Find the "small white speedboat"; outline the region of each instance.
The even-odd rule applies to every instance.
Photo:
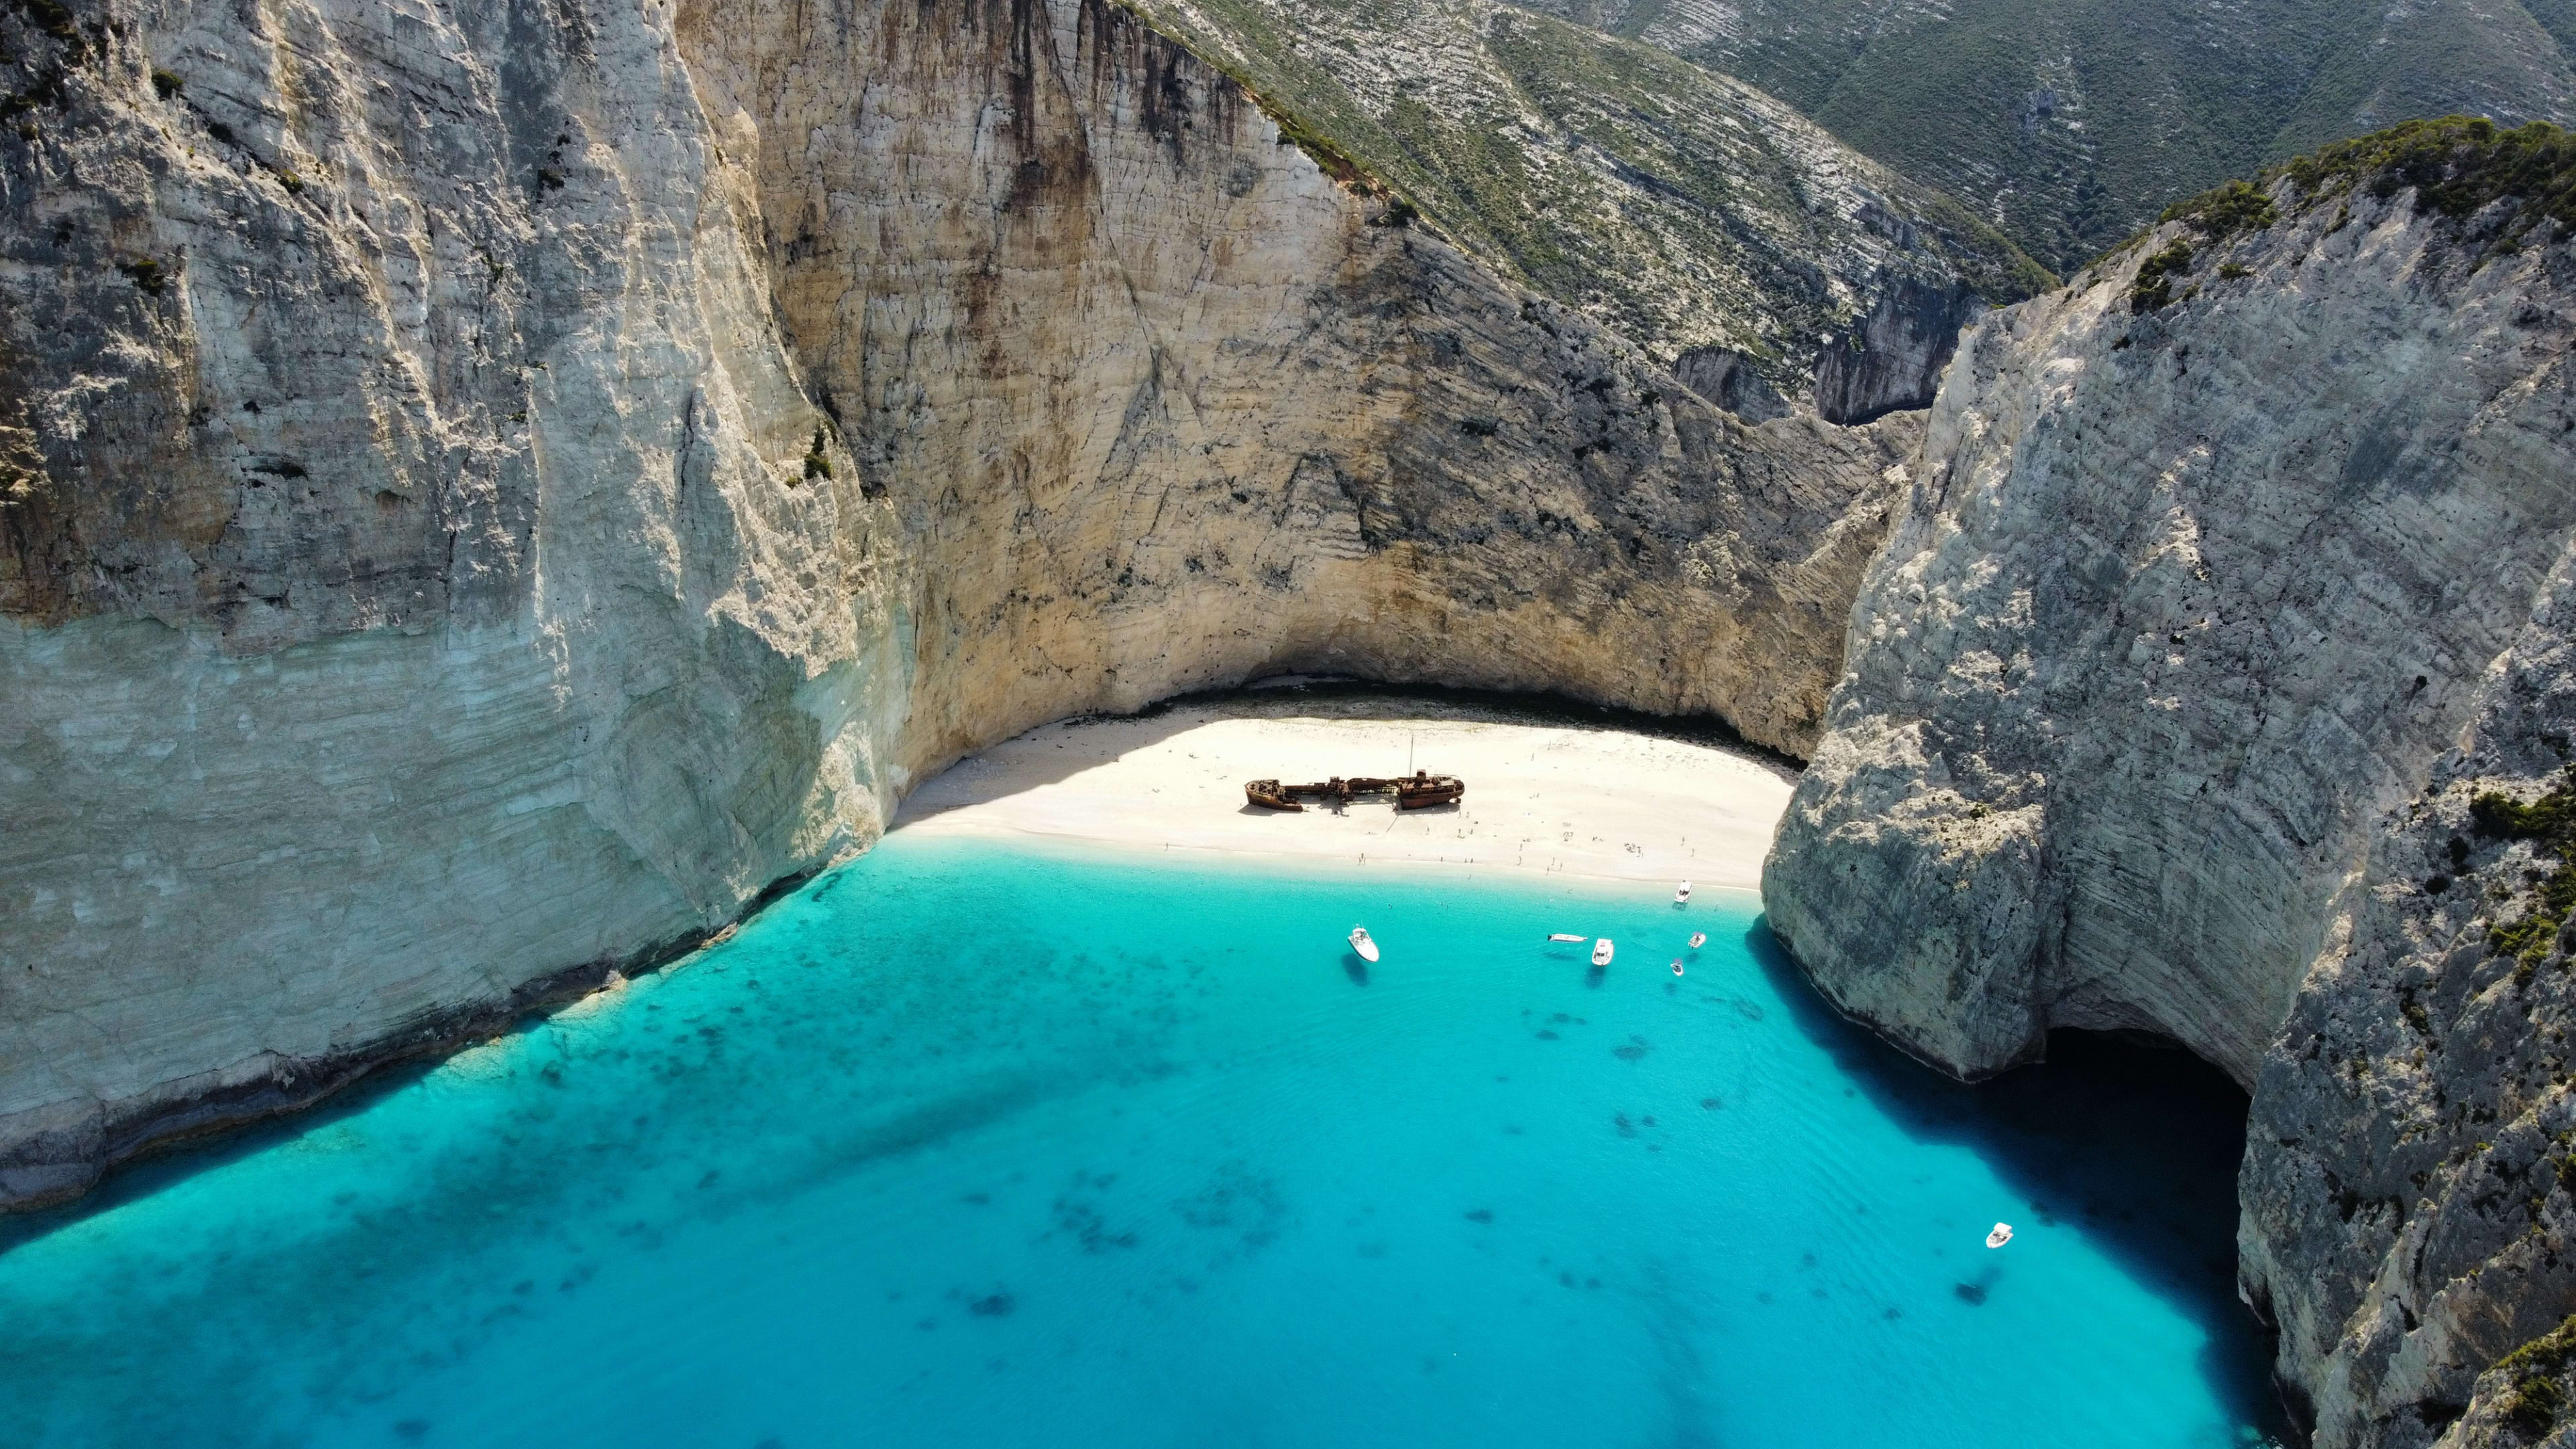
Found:
[[[1687,904],[1691,896],[1692,886],[1689,881],[1683,881],[1679,885],[1674,898],[1677,904]]]
[[[2010,1241],[2014,1234],[2013,1228],[2007,1223],[1997,1222],[1985,1239],[1985,1246],[1990,1249],[1998,1249]]]
[[[1373,963],[1380,959],[1380,949],[1363,926],[1355,926],[1349,934],[1348,939],[1352,948],[1363,960]]]
[[[1591,955],[1591,962],[1596,967],[1605,966],[1611,962],[1614,952],[1614,942],[1606,937],[1597,940]]]
[[[1551,933],[1547,939],[1552,943],[1575,943],[1588,939],[1580,934],[1570,933]]]
[[[1675,958],[1670,964],[1671,973],[1677,977],[1683,976],[1685,972],[1683,961],[1679,958]]]
[[[1691,949],[1696,950],[1704,946],[1707,936],[1705,932],[1696,932],[1689,939],[1688,943]]]

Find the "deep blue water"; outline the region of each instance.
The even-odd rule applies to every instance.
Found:
[[[684,966],[286,1126],[128,1172],[80,1210],[0,1226],[0,1436],[20,1445],[1300,1446],[2217,1446],[2259,1438],[2264,1348],[2228,1291],[2242,1096],[2179,1054],[2067,1041],[2059,1062],[1974,1090],[1941,1082],[1824,1013],[1769,944],[1749,898],[1706,893],[1683,913],[1659,889],[1060,856],[899,835]],[[1601,974],[1548,930],[1614,935],[1620,957]],[[1386,949],[1367,969],[1341,943],[1357,919]],[[1979,1240],[1997,1218],[2020,1235],[1996,1253]]]

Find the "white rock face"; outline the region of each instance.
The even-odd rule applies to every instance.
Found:
[[[1856,605],[1846,672],[1765,870],[1769,919],[1825,993],[1932,1063],[1972,1078],[2038,1057],[2052,1027],[2138,1028],[2182,1041],[2253,1089],[2240,1242],[2246,1296],[2281,1323],[2281,1378],[2326,1447],[2490,1443],[2497,1412],[2460,1417],[2482,1370],[2560,1321],[2576,1294],[2562,1236],[2571,1217],[2562,947],[2521,984],[2488,932],[2530,908],[2553,847],[2481,836],[2467,821],[2476,788],[2537,794],[2569,747],[2568,548],[2576,533],[2576,388],[2563,247],[2494,248],[2488,225],[2416,214],[2411,191],[2376,200],[2364,188],[2293,213],[2269,228],[2201,251],[2168,307],[2136,314],[2129,289],[2142,260],[2191,232],[2170,226],[2070,290],[1991,317],[1952,364],[1904,505]]]
[[[499,0],[112,3],[81,7],[67,38],[2,12],[15,93],[54,95],[0,143],[0,946],[0,1202],[59,1197],[153,1138],[297,1104],[391,1054],[443,1044],[607,970],[696,940],[780,882],[861,848],[920,774],[1043,720],[1290,668],[1564,692],[1663,711],[1713,711],[1786,750],[1813,739],[1848,607],[1921,423],[1740,425],[1584,319],[1522,295],[1335,186],[1231,85],[1107,4],[723,0],[531,10]]]
[[[0,902],[0,1200],[58,1195],[147,1138],[308,1098],[363,1065],[501,1014],[557,977],[702,936],[770,883],[872,839],[894,795],[885,772],[905,684],[890,512],[856,486],[800,476],[818,413],[770,320],[748,199],[714,157],[677,46],[649,14],[622,8],[586,26],[522,28],[508,7],[291,6],[258,13],[216,4],[115,8],[79,40],[13,35],[22,64],[56,66],[65,98],[11,138],[1,352],[15,437],[0,563]]]
[[[2410,796],[2474,709],[2479,682],[2525,620],[2576,519],[2564,317],[2543,255],[2476,261],[2442,226],[2363,195],[2340,228],[2329,205],[2202,258],[2196,297],[2141,317],[2128,309],[2128,275],[2162,233],[2103,278],[1996,316],[1965,345],[1944,386],[1903,511],[1855,609],[1846,673],[1765,878],[1772,920],[1829,995],[1941,1066],[1974,1077],[2035,1057],[2050,1026],[2145,1028],[2170,1034],[2249,1083],[2383,811]]]
[[[2576,981],[2563,928],[2576,872],[2567,853],[2576,831],[2503,829],[2472,806],[2479,794],[2576,806],[2576,779],[2566,772],[2576,729],[2576,559],[2563,559],[2516,641],[2479,684],[2477,719],[2415,797],[2376,823],[2367,870],[2345,897],[2278,1044],[2261,1065],[2242,1181],[2241,1270],[2247,1295],[2279,1318],[2283,1372],[2309,1394],[2320,1443],[2384,1446],[2516,1444],[2542,1437],[2508,1407],[2531,1376],[2556,1377],[2571,1361],[2516,1366],[2503,1360],[2554,1331],[2576,1305],[2576,1258],[2567,1251],[2576,1216],[2576,1095],[2570,1095],[2568,1029],[2576,1023]],[[2495,941],[2497,927],[2522,927],[2528,943]]]

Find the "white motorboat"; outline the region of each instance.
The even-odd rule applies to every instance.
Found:
[[[1574,943],[1588,939],[1582,935],[1573,933],[1551,933],[1547,939],[1552,943]]]
[[[1673,975],[1679,977],[1685,974],[1684,963],[1679,957],[1671,962],[1670,968]]]
[[[1349,934],[1348,939],[1352,948],[1363,960],[1373,963],[1380,959],[1380,949],[1363,926],[1355,926]]]
[[[1605,966],[1611,962],[1614,952],[1614,942],[1606,937],[1597,940],[1591,955],[1591,962],[1596,967]]]
[[[1985,1246],[1990,1249],[1998,1249],[2010,1241],[2015,1233],[2009,1224],[1997,1222],[1985,1239]]]
[[[1689,939],[1688,943],[1691,949],[1696,950],[1704,946],[1707,936],[1705,932],[1695,932]]]
[[[1682,881],[1679,886],[1674,897],[1676,904],[1688,904],[1692,891],[1692,884],[1688,881]]]

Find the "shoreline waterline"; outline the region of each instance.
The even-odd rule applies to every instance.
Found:
[[[1127,785],[1160,757],[1146,754],[1119,771],[1113,741],[1132,751],[1184,728],[1221,719],[1290,720],[1282,737],[1321,751],[1326,773],[1353,773],[1364,748],[1392,755],[1399,729],[1441,748],[1450,736],[1482,736],[1470,795],[1474,813],[1445,808],[1412,816],[1418,829],[1518,816],[1496,809],[1495,740],[1514,737],[1524,757],[1550,745],[1577,761],[1604,759],[1633,796],[1641,761],[1686,761],[1709,767],[1736,789],[1747,771],[1773,781],[1784,805],[1791,773],[1753,747],[1728,743],[1701,727],[1649,734],[1656,721],[1541,699],[1527,706],[1459,691],[1412,691],[1328,682],[1316,688],[1271,684],[1166,702],[1131,716],[1083,717],[1044,725],[931,776],[908,796],[887,830],[1017,840],[1035,849],[1167,860],[1209,868],[1298,860],[1321,872],[1419,866],[1467,880],[1495,871],[1604,884],[1663,879],[1651,869],[1552,869],[1353,843],[1348,852],[1264,838],[1238,818],[1232,836],[1201,837],[1206,821],[1243,809],[1239,778],[1208,785],[1236,768],[1299,758],[1293,750],[1209,762],[1193,778],[1211,791],[1209,809],[1099,812],[1119,828],[1045,829],[1047,812],[1067,804],[1133,804]],[[822,870],[774,880],[727,923],[652,944],[625,957],[572,964],[523,985],[506,998],[465,1003],[384,1039],[349,1044],[327,1060],[293,1062],[260,1083],[150,1105],[102,1132],[108,1148],[78,1184],[0,1205],[0,1225],[75,1212],[119,1175],[157,1161],[224,1152],[237,1137],[271,1128],[292,1133],[299,1120],[503,1036],[528,1030],[590,997],[610,974],[633,978],[670,971],[790,896],[866,857],[865,850]],[[1695,890],[1757,892],[1760,857],[1778,813],[1756,788],[1748,803],[1712,828],[1734,830],[1731,876],[1704,874]],[[1113,765],[1089,801],[1056,785],[1054,764],[1003,779],[992,765],[1043,751],[1085,769]],[[1362,804],[1339,819],[1317,810],[1306,818],[1360,830],[1394,823],[1391,805]],[[1694,860],[1658,857],[1650,864],[1688,876]],[[1183,838],[1159,839],[1150,830],[1168,826]],[[1747,862],[1748,828],[1761,836]],[[1165,753],[1186,758],[1187,743]]]
[[[962,1443],[1195,1441],[1260,1427],[1276,1445],[1661,1439],[1865,1445],[1909,1424],[1924,1445],[2247,1443],[2261,1363],[2228,1292],[2234,1096],[2138,1052],[1977,1089],[1933,1078],[1823,1010],[1735,896],[1676,913],[1666,898],[1521,873],[1471,884],[1404,871],[1248,871],[1035,855],[1016,842],[898,836],[673,969],[209,1161],[140,1178],[82,1219],[0,1255],[0,1309],[31,1329],[0,1402],[44,1444],[158,1443],[181,1418],[247,1443],[626,1443],[650,1424],[694,1442]],[[556,1374],[603,1334],[653,1323],[665,1353]],[[1558,925],[1622,940],[1606,973],[1540,939]],[[1388,949],[1363,967],[1339,939],[1358,911]],[[1681,980],[1661,968],[1690,930],[1711,932]],[[2010,1394],[1973,1388],[1965,1368],[2007,1365]],[[1998,1217],[2021,1230],[2002,1254],[1976,1243]]]
[[[951,766],[907,797],[888,834],[1064,841],[1173,858],[1250,858],[1498,872],[1758,892],[1762,860],[1794,784],[1794,773],[1747,750],[1716,743],[1403,697],[1309,698],[1292,691],[1249,691],[1136,716],[1080,718],[1041,726]],[[1246,779],[1408,774],[1415,769],[1463,777],[1468,791],[1460,804],[1404,813],[1376,800],[1286,814],[1248,805],[1242,793]]]

